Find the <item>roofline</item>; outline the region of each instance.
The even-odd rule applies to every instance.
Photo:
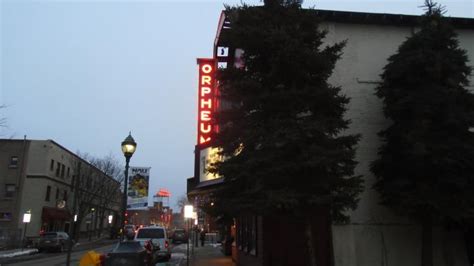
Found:
[[[45,141],[50,142],[62,149],[71,155],[76,158],[93,168],[100,172],[109,178],[113,181],[117,182],[119,184],[121,183],[117,180],[106,174],[101,170],[87,161],[60,144],[55,141],[51,139],[42,140],[24,139],[0,139],[0,141],[11,141],[20,142],[26,141],[30,142],[39,141]]]
[[[358,12],[348,11],[322,10],[316,8],[314,11],[321,17],[323,21],[329,21],[345,23],[364,24],[389,25],[398,26],[419,26],[418,22],[422,15],[409,15],[401,14],[379,13]],[[448,20],[455,28],[459,28],[474,29],[474,18],[451,17],[445,16],[444,18]]]
[[[320,16],[323,22],[327,21],[344,23],[363,24],[385,25],[400,26],[419,26],[418,22],[422,15],[409,15],[403,14],[381,13],[360,12],[314,9],[303,9],[316,12],[318,16]],[[453,17],[445,16],[446,19],[457,29],[474,29],[474,18]],[[224,9],[221,13],[214,42],[215,47],[218,43],[225,19],[226,13]],[[257,8],[261,8],[264,6],[254,6]]]
[[[225,10],[223,10],[220,15],[217,29],[216,36],[214,42],[214,46],[217,46],[219,40],[220,34],[220,33],[222,30],[224,24],[225,18],[226,17]]]
[[[46,141],[49,141],[61,148],[67,152],[71,155],[75,157],[84,162],[91,167],[97,170],[113,181],[114,181],[120,185],[120,182],[112,177],[106,174],[100,169],[93,165],[87,161],[63,146],[55,141],[51,139],[47,139]]]

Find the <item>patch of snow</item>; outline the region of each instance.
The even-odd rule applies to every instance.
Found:
[[[172,253],[172,258],[186,258],[186,254],[182,253]]]
[[[27,255],[35,253],[39,252],[38,251],[38,249],[28,249],[20,250],[22,249],[17,249],[15,250],[11,250],[9,253],[8,251],[0,253],[0,258],[9,258],[23,255]]]
[[[174,247],[173,250],[180,251],[187,250],[187,244],[181,244],[179,245]],[[192,246],[191,248],[191,244],[189,248],[191,251]]]

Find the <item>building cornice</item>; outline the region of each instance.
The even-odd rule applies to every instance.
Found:
[[[419,21],[423,16],[398,14],[375,13],[344,11],[322,10],[315,9],[314,12],[324,21],[328,21],[344,23],[363,24],[389,25],[394,26],[409,26],[414,27],[419,25]],[[465,18],[444,16],[455,28],[464,29],[474,29],[474,18]]]

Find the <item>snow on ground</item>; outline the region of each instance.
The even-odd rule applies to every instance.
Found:
[[[172,253],[172,258],[177,259],[182,258],[186,258],[186,254],[182,253]]]
[[[187,244],[182,244],[175,246],[173,249],[173,251],[186,251],[187,249]],[[190,251],[192,247],[191,248],[191,243],[189,249],[190,247]]]
[[[16,249],[14,250],[9,250],[0,252],[0,258],[9,258],[18,256],[25,255],[33,254],[38,252],[38,249],[26,249],[22,250],[20,249]]]

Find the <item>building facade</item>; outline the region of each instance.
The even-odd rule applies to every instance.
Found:
[[[27,237],[37,237],[43,231],[59,231],[72,232],[72,226],[79,232],[85,233],[112,226],[116,222],[120,208],[120,183],[78,156],[52,140],[18,140],[2,139],[0,143],[0,199],[0,234],[3,238],[17,241],[22,239],[23,235]],[[98,193],[98,187],[106,183],[113,192],[106,205],[103,200]],[[31,213],[31,221],[25,226],[22,219],[25,213]],[[76,222],[74,222],[74,214],[78,215]],[[113,216],[109,224],[109,215]],[[77,167],[82,165],[82,171]],[[83,210],[80,215],[79,209]],[[80,194],[75,191],[82,191]]]
[[[365,190],[361,195],[357,209],[349,213],[351,222],[343,224],[330,223],[326,211],[322,210],[315,218],[314,223],[320,243],[314,243],[317,249],[318,265],[354,266],[391,265],[416,266],[420,264],[421,246],[421,226],[415,222],[396,215],[388,209],[379,204],[379,195],[372,188],[375,178],[368,167],[377,157],[378,148],[383,144],[377,134],[389,125],[382,112],[382,102],[375,94],[375,88],[380,82],[380,76],[389,56],[395,53],[404,40],[417,30],[417,16],[349,12],[315,10],[322,20],[320,27],[328,31],[323,46],[347,40],[342,57],[337,63],[329,83],[342,88],[342,93],[351,99],[345,116],[352,121],[346,134],[361,134],[362,138],[357,146],[355,175],[363,175]],[[236,229],[233,256],[239,265],[304,265],[304,260],[300,261],[293,256],[294,246],[304,245],[301,239],[295,239],[296,230],[285,230],[285,228],[299,228],[301,224],[293,220],[287,220],[277,217],[237,217],[236,222]],[[433,250],[435,265],[443,266],[471,264],[462,232],[446,231],[439,227],[435,227],[433,235]],[[222,12],[214,45],[214,57],[216,67],[220,64],[226,65],[229,60],[234,64],[239,63],[238,56],[241,51],[222,42],[220,36],[231,28]],[[474,66],[474,19],[460,18],[449,18],[457,31],[460,47],[466,50],[471,66]],[[202,198],[218,185],[218,181],[201,181],[196,175],[188,180],[188,195],[198,195]],[[201,171],[200,160],[196,159],[195,174]],[[468,89],[474,91],[473,78]]]

